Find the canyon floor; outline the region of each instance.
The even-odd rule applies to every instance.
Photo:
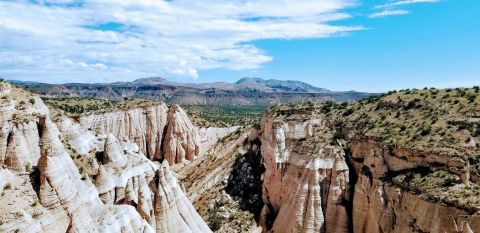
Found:
[[[310,232],[357,232],[361,233],[416,232],[480,232],[480,88],[401,90],[347,102],[330,101],[267,105],[263,104],[242,106],[193,104],[180,106],[174,103],[132,98],[103,99],[78,97],[43,97],[2,81],[0,87],[0,232]]]

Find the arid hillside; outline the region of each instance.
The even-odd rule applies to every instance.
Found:
[[[327,232],[478,232],[480,227],[480,173],[480,100],[479,87],[465,89],[460,88],[441,90],[434,89],[394,91],[380,96],[372,97],[360,101],[339,104],[332,102],[274,106],[268,109],[262,120],[262,155],[267,162],[263,193],[265,206],[262,212],[264,226],[276,232],[300,232],[313,230]],[[308,206],[313,201],[318,201],[319,212]],[[348,168],[335,164],[345,158]],[[297,219],[292,225],[284,223],[288,219]],[[348,175],[342,174],[345,168]]]

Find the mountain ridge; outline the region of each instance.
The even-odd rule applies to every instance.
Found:
[[[268,79],[246,77],[241,79],[234,83],[221,82],[205,83],[185,83],[170,81],[161,77],[151,77],[138,79],[131,82],[99,83],[76,83],[54,84],[19,81],[12,80],[11,82],[39,95],[46,97],[60,98],[63,97],[86,97],[117,100],[125,98],[156,99],[169,103],[188,104],[207,104],[238,105],[270,104],[281,103],[294,103],[310,101],[315,102],[326,100],[339,101],[337,102],[356,100],[373,95],[374,94],[351,91],[339,92],[317,87],[301,81]]]

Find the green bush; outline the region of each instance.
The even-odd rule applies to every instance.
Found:
[[[214,206],[213,210],[210,212],[208,218],[209,226],[212,231],[216,231],[220,229],[222,225],[223,221],[222,217],[220,214],[217,206]]]

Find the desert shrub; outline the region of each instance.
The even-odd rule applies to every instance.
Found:
[[[352,108],[348,108],[348,110],[347,108],[343,114],[343,116],[348,116],[354,113],[354,110]]]
[[[337,143],[337,139],[338,140],[344,139],[344,136],[341,128],[339,127],[336,128],[331,140],[331,144],[333,145]]]
[[[466,96],[467,99],[469,103],[471,103],[475,101],[476,97],[476,95],[470,94]]]
[[[432,129],[430,125],[426,124],[424,124],[420,130],[420,134],[423,136],[425,136],[429,134],[430,134]]]
[[[209,214],[208,218],[209,226],[212,231],[216,231],[220,229],[222,225],[223,219],[222,221],[222,216],[220,215],[218,207],[215,205],[213,209]]]
[[[12,184],[9,182],[4,185],[4,189],[7,190],[12,188]]]

